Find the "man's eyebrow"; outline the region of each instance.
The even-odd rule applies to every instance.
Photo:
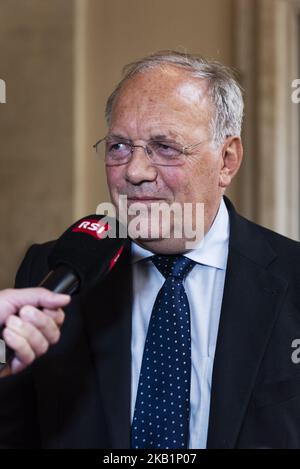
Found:
[[[166,135],[160,134],[162,135],[153,135],[151,139],[154,140],[161,140],[176,141],[176,137],[173,135],[172,134]]]
[[[151,135],[150,140],[155,140],[172,141],[176,142],[176,135],[172,133],[171,133],[167,135],[165,134],[155,134]],[[107,135],[108,138],[114,138],[130,142],[133,140],[122,135],[116,133],[112,133]]]
[[[129,141],[131,140],[121,135],[113,133],[110,134],[109,133],[107,137],[110,138],[115,138],[127,141]]]

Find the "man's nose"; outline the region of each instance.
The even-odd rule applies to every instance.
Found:
[[[126,179],[133,184],[139,184],[145,181],[154,181],[157,176],[157,169],[152,163],[150,159],[146,154],[146,149],[137,145],[136,147],[133,147],[130,161],[126,164]]]

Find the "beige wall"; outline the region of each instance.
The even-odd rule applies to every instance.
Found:
[[[6,81],[7,89],[7,103],[0,105],[0,260],[0,288],[12,285],[15,270],[27,247],[34,242],[41,242],[55,237],[70,223],[72,216],[73,190],[73,80],[73,0],[0,0],[0,77]]]
[[[300,202],[299,198],[300,182],[300,159],[300,141],[299,137],[300,125],[299,105],[292,101],[292,82],[300,76],[300,65],[299,21],[300,13],[300,0],[235,0],[235,9],[236,63],[240,72],[242,85],[245,91],[246,116],[243,137],[246,156],[240,176],[239,199],[242,213],[254,221],[293,239],[300,240]]]
[[[171,48],[198,53],[232,64],[233,21],[232,14],[234,0],[0,0],[0,78],[5,80],[7,85],[7,104],[0,104],[0,217],[1,221],[0,240],[0,288],[12,285],[15,270],[26,248],[34,242],[42,242],[57,236],[75,217],[94,211],[97,204],[108,199],[103,169],[94,156],[92,144],[105,133],[103,110],[105,101],[120,76],[120,70],[125,63],[156,50]]]
[[[229,65],[233,62],[232,44],[233,40],[233,0],[87,0],[78,0],[79,23],[78,28],[80,39],[77,49],[77,60],[79,65],[79,81],[77,88],[78,113],[77,117],[76,134],[78,141],[77,150],[77,179],[81,182],[76,185],[75,208],[76,217],[94,211],[98,203],[108,199],[103,166],[97,162],[92,150],[92,144],[106,133],[103,111],[106,99],[119,79],[122,67],[127,63],[137,58],[161,49],[176,49],[215,58]],[[81,73],[84,67],[85,73]]]

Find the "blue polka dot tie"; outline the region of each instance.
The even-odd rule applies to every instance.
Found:
[[[144,448],[179,449],[188,447],[191,363],[190,313],[188,299],[183,284],[183,280],[193,267],[195,262],[183,256],[169,256],[155,255],[151,259],[157,268],[166,279],[157,296],[153,309],[148,329],[143,356],[131,433],[131,448]]]

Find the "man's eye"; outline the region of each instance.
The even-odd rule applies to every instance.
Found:
[[[123,142],[111,142],[107,144],[107,149],[108,153],[119,153],[117,154],[127,153],[129,150],[129,145]]]
[[[153,142],[153,149],[158,155],[163,156],[170,157],[179,156],[181,152],[179,149],[165,142]]]

